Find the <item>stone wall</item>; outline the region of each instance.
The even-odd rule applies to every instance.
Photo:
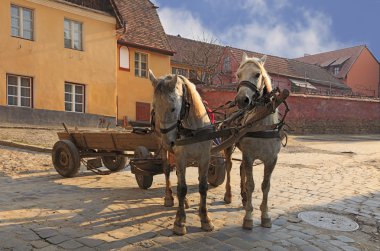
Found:
[[[300,134],[330,134],[334,133],[343,134],[357,134],[380,133],[380,101],[378,100],[337,97],[320,96],[310,95],[292,94],[287,100],[290,110],[286,121],[291,127],[293,133]],[[209,89],[207,90],[202,90],[201,94],[204,99],[208,101],[210,107],[216,107],[224,103],[229,100],[233,100],[236,94],[235,90],[225,90]],[[282,107],[279,111],[283,111]]]

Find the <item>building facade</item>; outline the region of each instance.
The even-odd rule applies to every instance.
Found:
[[[380,87],[380,65],[378,61],[365,44],[364,45],[357,46],[311,55],[306,55],[303,57],[297,59],[297,60],[311,64],[317,65],[325,69],[349,86],[354,94],[372,97],[380,97],[379,93]]]
[[[95,126],[99,118],[108,118],[113,124],[114,120],[123,120],[147,122],[149,118],[153,89],[148,78],[148,68],[152,69],[157,75],[167,74],[170,70],[170,57],[172,53],[154,5],[147,0],[8,0],[2,0],[0,4],[0,90],[0,117],[3,122],[36,123],[52,123],[66,122],[73,124]],[[146,25],[140,24],[143,18]]]

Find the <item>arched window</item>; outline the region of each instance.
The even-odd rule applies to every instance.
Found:
[[[130,69],[130,60],[129,51],[128,47],[122,46],[120,48],[119,58],[120,56],[120,62],[119,64],[120,68],[126,69]]]

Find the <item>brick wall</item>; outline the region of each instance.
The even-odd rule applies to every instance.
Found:
[[[287,122],[297,134],[327,133],[355,133],[359,134],[368,133],[380,133],[380,101],[372,100],[358,99],[335,97],[313,96],[307,95],[293,94],[286,100],[291,110],[288,114]],[[209,102],[210,107],[216,107],[228,101],[233,99],[236,93],[235,90],[224,90],[220,91],[213,89],[201,91],[202,97]]]

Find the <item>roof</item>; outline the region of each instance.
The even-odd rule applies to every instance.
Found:
[[[291,76],[296,76],[296,74],[289,65],[286,58],[279,57],[270,55],[267,55],[267,58],[265,64],[265,68],[268,72],[269,73],[282,75]],[[250,51],[231,47],[228,47],[228,48],[235,59],[238,63],[240,63],[242,59],[244,51],[249,57],[254,57],[259,58],[263,57],[265,54]]]
[[[309,82],[320,85],[345,90],[351,90],[348,86],[335,77],[325,69],[317,65],[310,64],[302,62],[292,59],[287,59],[289,66],[298,78],[305,79]]]
[[[207,63],[210,66],[215,66],[219,64],[222,55],[225,47],[216,44],[199,41],[183,38],[180,36],[167,35],[169,43],[175,52],[171,59],[172,62],[180,64],[184,64],[201,67]]]
[[[108,0],[63,0],[64,2],[68,2],[73,4],[85,7],[91,9],[99,11],[102,11],[112,15],[115,15],[115,13],[111,4]]]
[[[120,36],[118,40],[119,43],[135,47],[139,47],[160,52],[165,54],[172,55],[173,53],[156,10],[156,6],[148,0],[111,0],[115,7],[118,16],[121,20],[124,27],[118,30]]]
[[[364,48],[366,48],[365,44],[353,47],[341,49],[333,51],[316,54],[312,55],[308,55],[303,57],[297,58],[295,59],[307,63],[318,65],[322,67],[327,67],[331,65],[342,65],[339,73],[335,76],[342,79],[346,77],[348,73],[352,66],[359,56]]]

